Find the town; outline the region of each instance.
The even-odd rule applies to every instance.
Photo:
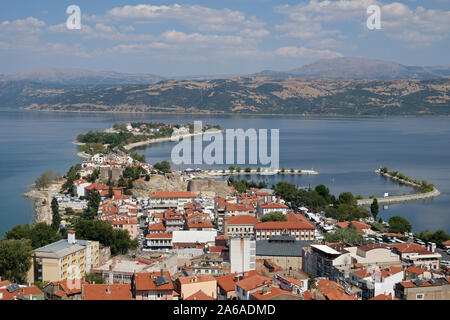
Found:
[[[444,233],[414,235],[407,220],[394,216],[387,222],[377,219],[378,205],[375,198],[369,211],[357,205],[357,198],[347,192],[335,197],[324,184],[308,189],[301,189],[282,181],[272,188],[233,179],[226,181],[200,180],[197,170],[173,170],[168,161],[151,165],[137,160],[125,153],[96,153],[70,169],[60,182],[61,190],[51,195],[52,224],[39,223],[33,226],[18,226],[7,232],[4,241],[18,242],[31,239],[32,246],[27,270],[11,270],[11,278],[0,280],[0,300],[285,300],[411,300],[450,299],[450,238]],[[144,187],[137,191],[137,186],[155,180],[157,188],[146,194]],[[167,188],[166,180],[176,181]],[[44,231],[53,235],[42,238]],[[33,234],[40,234],[37,241]]]

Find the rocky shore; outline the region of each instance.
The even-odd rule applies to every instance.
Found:
[[[43,189],[38,189],[33,186],[35,185],[30,186],[31,190],[22,195],[34,201],[34,207],[35,215],[33,223],[39,223],[43,222],[51,225],[52,219],[52,213],[51,209],[52,195],[58,193],[65,182],[65,179],[60,179],[52,182],[47,188]]]

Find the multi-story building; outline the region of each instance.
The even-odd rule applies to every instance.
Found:
[[[230,255],[231,269],[231,273],[243,273],[251,270],[255,270],[256,254],[256,243],[254,239],[250,237],[236,237],[230,239]]]
[[[351,266],[352,262],[351,254],[346,251],[340,252],[326,245],[317,245],[315,244],[308,247],[303,248],[303,258],[302,256],[303,269],[306,273],[310,273],[316,277],[323,277],[334,281],[344,277],[342,269]]]
[[[208,253],[200,256],[192,258],[190,262],[190,267],[193,274],[198,275],[204,275],[211,274],[209,275],[219,276],[223,274],[223,268],[222,266],[223,260],[220,256],[220,254],[212,253]]]
[[[262,217],[266,214],[277,212],[280,212],[287,215],[289,208],[286,204],[271,202],[273,203],[258,203],[257,205],[257,209],[256,209],[258,217]]]
[[[47,281],[52,282],[64,280],[75,277],[77,275],[84,276],[85,273],[89,272],[92,267],[98,266],[99,262],[99,242],[95,241],[79,240],[75,239],[75,231],[68,230],[68,238],[56,242],[34,250],[32,266],[28,274],[28,282],[41,281]]]
[[[406,263],[412,264],[418,266],[427,270],[438,270],[440,265],[440,258],[442,257],[439,253],[433,252],[422,246],[418,244],[411,242],[405,242],[407,243],[393,244],[391,246],[393,252],[399,255],[402,261]]]
[[[184,277],[176,279],[174,284],[175,290],[180,296],[181,299],[183,300],[195,294],[200,291],[203,291],[204,294],[215,299],[217,298],[217,282],[215,278],[211,275],[201,275],[203,276],[198,276]]]
[[[224,233],[231,237],[250,237],[255,235],[255,225],[260,221],[253,215],[241,215],[237,216],[234,216],[227,219],[225,223],[225,231]]]
[[[442,278],[426,280],[417,280],[401,282],[396,284],[395,289],[395,297],[401,300],[450,300],[450,277],[445,277],[447,278]]]
[[[262,222],[255,225],[255,232],[256,240],[265,240],[269,239],[273,236],[286,236],[293,237],[297,240],[308,241],[315,241],[315,228],[312,224],[305,220],[295,220],[291,219],[287,221],[267,222]]]
[[[282,236],[274,236],[268,240],[262,240],[256,241],[256,259],[262,259],[269,260],[286,270],[302,270],[302,252],[303,248],[307,247],[312,243],[304,241],[299,241],[292,237]]]
[[[149,196],[149,211],[154,212],[159,212],[163,211],[167,209],[171,209],[182,210],[186,204],[193,201],[198,195],[194,193],[186,191],[160,191],[162,192],[157,192]]]
[[[361,289],[361,299],[368,300],[382,294],[393,296],[394,294],[394,289],[395,285],[404,280],[404,272],[402,267],[394,266],[386,268],[380,268],[377,266],[369,266],[368,268],[355,270],[350,273],[349,279],[349,283]]]

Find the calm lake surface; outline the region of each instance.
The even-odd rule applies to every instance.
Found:
[[[202,120],[204,124],[218,124],[225,128],[280,129],[280,167],[317,170],[321,173],[316,176],[282,176],[260,177],[271,185],[282,180],[304,187],[325,183],[335,195],[347,191],[367,197],[373,194],[380,197],[385,191],[394,195],[412,193],[412,188],[403,187],[377,175],[373,171],[382,165],[400,171],[409,176],[435,184],[442,194],[437,199],[394,205],[379,213],[384,220],[393,215],[405,216],[413,225],[414,231],[443,229],[450,234],[450,118],[420,117],[368,118],[267,116],[223,116],[127,114],[69,113],[22,111],[3,111],[0,115],[0,236],[14,225],[32,222],[34,214],[31,201],[21,196],[41,173],[49,169],[64,173],[74,164],[82,160],[76,156],[77,146],[72,143],[79,133],[109,128],[115,123],[133,121],[157,121],[169,123],[191,123],[195,120]],[[138,152],[145,154],[149,164],[169,159],[174,143],[157,143]],[[198,165],[184,165],[184,167],[198,167]]]

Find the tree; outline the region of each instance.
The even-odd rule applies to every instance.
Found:
[[[374,220],[376,220],[377,216],[379,212],[379,205],[377,199],[375,198],[372,203],[370,207],[370,210]]]
[[[316,279],[313,274],[309,273],[308,274],[308,290],[311,290],[316,288]]]
[[[233,166],[232,164],[229,168],[229,170],[232,174],[234,172],[235,168],[234,164]]]
[[[245,170],[246,173],[250,173],[251,172],[251,168],[250,167],[246,167]]]
[[[271,212],[273,213],[268,213],[264,215],[261,219],[262,222],[266,222],[273,221],[277,222],[278,221],[287,221],[287,217],[281,212]]]
[[[89,272],[91,273],[87,273],[85,277],[85,281],[91,284],[103,284],[104,282],[104,280],[101,274],[96,274],[98,273]]]
[[[33,251],[29,240],[2,240],[0,243],[0,278],[5,279],[14,280],[19,283],[25,283],[27,273],[31,266],[32,259],[31,259]]]
[[[52,228],[56,231],[58,231],[60,226],[61,220],[61,218],[59,214],[59,205],[55,197],[54,199],[53,197],[51,205],[52,215]]]
[[[39,248],[60,240],[60,238],[54,229],[50,226],[45,223],[39,223],[35,225],[34,225],[32,229],[30,234],[31,242],[33,249]]]
[[[286,201],[292,202],[296,200],[299,194],[299,191],[295,185],[285,182],[280,182],[275,185],[274,189],[275,195],[280,197]]]
[[[61,178],[61,175],[55,172],[48,170],[41,174],[41,176],[36,179],[35,183],[35,187],[39,189],[46,188],[50,185],[53,180]]]
[[[171,167],[170,163],[166,160],[165,160],[160,163],[156,163],[153,167],[157,170],[163,173],[169,173],[171,171]]]
[[[412,227],[409,221],[403,217],[399,216],[394,216],[389,219],[389,232],[397,233],[400,232],[400,233],[411,232],[412,228]]]
[[[315,191],[328,202],[330,202],[331,198],[330,192],[329,188],[322,184],[320,184],[316,186]]]
[[[92,220],[96,216],[98,212],[98,209],[101,199],[100,195],[97,190],[93,192],[90,192],[88,198],[88,204],[82,215],[83,219]]]
[[[351,228],[340,229],[333,233],[326,233],[325,236],[325,241],[328,242],[339,242],[353,244],[362,244],[364,243],[364,239],[361,234],[357,233],[355,228],[349,227]]]
[[[338,202],[341,204],[347,204],[352,206],[356,206],[357,205],[357,201],[351,192],[344,192],[339,195]]]

